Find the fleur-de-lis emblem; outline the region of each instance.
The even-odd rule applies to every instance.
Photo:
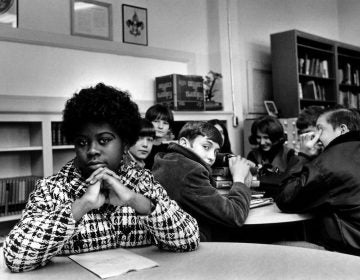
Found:
[[[134,12],[134,16],[133,14],[132,19],[127,20],[126,23],[129,29],[130,34],[134,35],[135,36],[140,36],[141,34],[141,30],[145,29],[144,28],[144,22],[140,21],[138,16],[135,10]]]

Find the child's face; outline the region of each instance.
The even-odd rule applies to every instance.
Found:
[[[78,134],[75,138],[75,142],[76,162],[78,167],[86,178],[87,177],[100,167],[106,167],[114,171],[115,171],[119,168],[125,146],[122,140],[109,124],[103,123],[104,124],[87,123],[80,129]]]
[[[269,135],[258,130],[257,129],[256,138],[257,144],[258,144],[260,149],[263,151],[270,151],[271,149],[273,144],[269,137]]]
[[[185,141],[187,142],[186,147],[193,151],[195,153],[204,161],[211,166],[215,163],[216,156],[220,148],[219,144],[211,140],[208,137],[200,135],[194,139],[192,143],[188,142],[190,141]]]
[[[153,137],[147,136],[143,136],[145,137],[140,137],[135,144],[131,148],[130,146],[129,152],[138,160],[145,160],[148,156],[150,153],[153,146],[153,141],[154,141]]]
[[[157,139],[158,138],[164,138],[167,134],[169,130],[170,126],[168,121],[164,120],[157,119],[153,121],[152,122],[152,123],[155,129]]]

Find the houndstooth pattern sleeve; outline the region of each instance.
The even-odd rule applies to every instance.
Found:
[[[54,205],[50,191],[46,184],[46,179],[38,181],[34,192],[30,194],[30,197],[20,222],[15,226],[5,240],[4,245],[4,253],[6,263],[11,270],[17,272],[30,270],[36,267],[45,265],[49,261],[51,257],[57,255],[69,238],[71,238],[76,232],[76,228],[75,221],[72,216],[71,205],[70,201],[62,205]]]
[[[139,216],[140,221],[150,232],[154,240],[156,246],[160,248],[175,251],[191,251],[196,249],[199,244],[199,230],[197,222],[194,218],[179,207],[177,203],[169,198],[166,191],[154,178],[150,172],[146,170],[133,169],[134,174],[128,173],[123,183],[126,185],[135,185],[134,191],[141,193],[155,204],[155,208],[150,215],[144,216]]]

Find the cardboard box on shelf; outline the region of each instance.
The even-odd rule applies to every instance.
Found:
[[[156,102],[162,104],[169,106],[172,110],[179,111],[202,111],[205,109],[204,100],[203,80],[202,76],[190,75],[171,74],[165,76],[157,77],[155,78],[156,90]]]

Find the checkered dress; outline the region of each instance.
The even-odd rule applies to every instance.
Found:
[[[30,270],[45,265],[54,255],[63,255],[74,254],[120,247],[133,247],[154,244],[160,248],[175,251],[188,251],[195,250],[199,243],[199,232],[196,220],[181,209],[176,202],[170,199],[165,191],[149,171],[136,167],[134,163],[124,164],[118,172],[124,185],[138,193],[142,194],[153,202],[155,209],[147,216],[138,215],[131,207],[117,207],[105,204],[101,208],[90,211],[77,222],[73,218],[71,209],[72,203],[86,192],[86,184],[72,161],[67,164],[55,175],[39,180],[34,191],[30,197],[20,221],[9,234],[4,243],[4,254],[7,266],[14,272]]]

